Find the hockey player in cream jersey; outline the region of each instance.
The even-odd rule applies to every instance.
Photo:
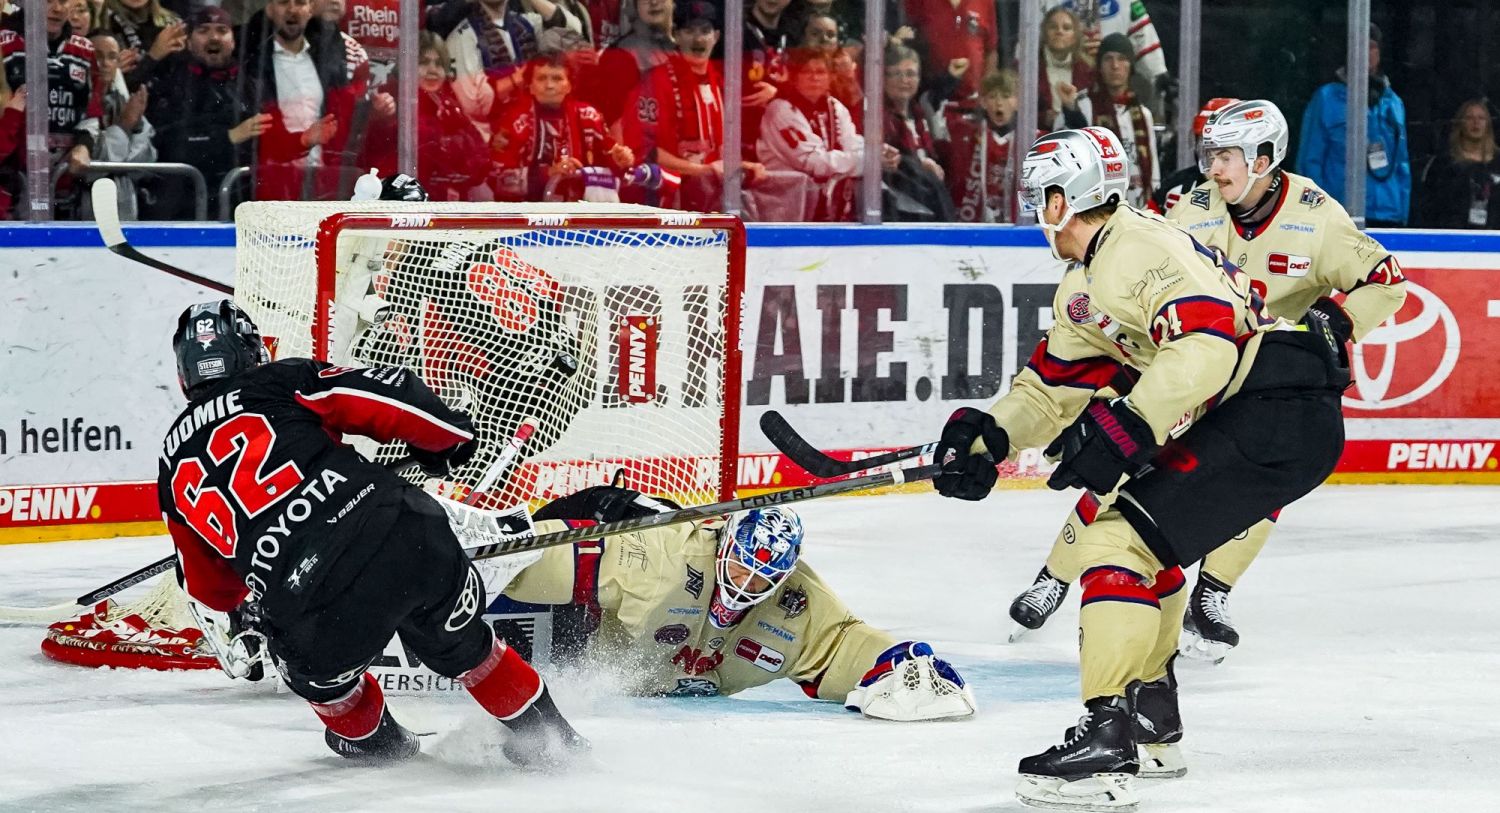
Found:
[[[1186,770],[1177,746],[1183,735],[1172,668],[1185,604],[1181,566],[1197,561],[1258,520],[1317,487],[1333,469],[1344,441],[1339,397],[1349,378],[1326,320],[1314,313],[1296,325],[1266,316],[1245,275],[1168,222],[1122,204],[1129,182],[1121,145],[1107,129],[1089,128],[1051,133],[1036,142],[1023,163],[1023,203],[1035,211],[1056,257],[1077,263],[1065,276],[1054,299],[1055,321],[1011,387],[988,411],[961,408],[946,423],[935,456],[944,468],[933,484],[945,496],[974,500],[986,498],[997,479],[996,460],[1042,444],[1060,462],[1047,484],[1055,489],[1078,487],[1119,497],[1071,525],[1081,574],[1080,667],[1086,714],[1059,745],[1020,761],[1017,794],[1026,804],[1066,809],[1134,809],[1134,775],[1177,776]],[[1129,395],[1108,400],[1094,397],[1127,367],[1139,375]]]
[[[1405,283],[1397,260],[1374,239],[1360,232],[1339,203],[1306,178],[1282,170],[1289,131],[1282,113],[1268,100],[1237,101],[1214,112],[1205,125],[1200,144],[1200,169],[1208,179],[1179,199],[1167,218],[1249,275],[1251,289],[1264,300],[1269,315],[1296,321],[1311,308],[1324,316],[1340,339],[1358,341],[1399,309],[1405,297]],[[1227,613],[1227,596],[1263,546],[1275,524],[1275,516],[1263,519],[1205,559],[1188,607],[1182,651],[1188,656],[1217,661],[1240,641]],[[1038,579],[1012,603],[1011,616],[1024,628],[1036,629],[1060,604],[1068,585],[1080,575],[1064,526]],[[1069,519],[1072,523],[1094,508],[1088,496]],[[1341,306],[1330,297],[1339,291],[1347,294]]]
[[[858,619],[800,556],[803,523],[790,509],[771,507],[722,518],[609,537],[601,542],[551,549],[512,580],[503,592],[511,599],[536,604],[581,605],[591,620],[585,659],[622,673],[631,691],[646,695],[728,695],[784,677],[797,682],[810,697],[840,702],[871,717],[900,721],[964,717],[974,714],[974,698],[956,671],[922,642],[896,642],[891,635]],[[661,511],[661,503],[626,489],[601,485],[551,503],[536,513],[538,533],[553,530],[567,523],[608,521]]]

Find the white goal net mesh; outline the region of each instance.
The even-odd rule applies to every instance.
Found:
[[[488,504],[551,498],[608,481],[621,470],[628,487],[693,503],[711,502],[731,493],[737,410],[725,394],[736,355],[724,352],[737,333],[729,323],[730,301],[741,293],[729,232],[720,220],[700,228],[676,213],[631,206],[356,203],[246,203],[237,210],[236,300],[255,320],[278,358],[311,356],[350,366],[403,366],[413,369],[448,403],[471,414],[482,441],[481,452],[453,479],[474,486],[525,417],[537,419],[539,428],[522,453],[527,462],[499,483]],[[321,228],[326,217],[341,213],[382,213],[385,227]],[[320,298],[332,300],[327,354],[315,347],[313,327]],[[319,260],[333,253],[334,284],[319,283]],[[400,443],[377,450],[378,460],[393,461],[406,451]],[[484,216],[521,215],[499,226]],[[456,223],[452,213],[477,217],[473,222]]]

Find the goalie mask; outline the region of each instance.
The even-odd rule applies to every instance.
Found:
[[[803,534],[802,522],[796,513],[786,508],[772,507],[752,510],[735,515],[722,532],[716,567],[716,589],[709,616],[718,626],[727,626],[737,620],[738,615],[771,596],[794,570],[799,557]]]
[[[173,338],[173,348],[176,359],[179,383],[184,393],[190,400],[206,385],[232,377],[267,362],[269,358],[258,329],[251,319],[229,299],[191,305],[180,316]]]

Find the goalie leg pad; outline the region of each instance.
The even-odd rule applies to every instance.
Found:
[[[886,650],[845,700],[846,707],[872,718],[896,721],[918,721],[972,717],[977,707],[973,694],[957,671],[946,661],[936,657],[928,643],[907,641]]]

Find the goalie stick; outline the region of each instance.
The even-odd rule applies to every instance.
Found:
[[[174,553],[72,600],[48,606],[35,608],[0,606],[0,622],[21,623],[51,623],[71,618],[91,609],[98,603],[130,588],[173,569],[175,560]],[[415,463],[411,457],[406,456],[388,465],[390,469],[399,473]]]
[[[568,529],[540,535],[522,534],[497,542],[465,549],[471,559],[485,559],[597,539],[617,534],[663,527],[758,508],[796,503],[814,499],[909,482],[918,482],[930,479],[942,471],[939,465],[924,465],[804,487],[774,491],[752,497],[680,509],[598,525]]]
[[[833,458],[810,444],[774,409],[762,414],[759,423],[762,432],[776,449],[797,465],[815,476],[822,478],[834,478],[933,453],[939,443],[935,442],[857,460],[845,461]]]
[[[129,243],[123,232],[119,214],[116,182],[107,177],[96,180],[91,188],[91,196],[97,228],[106,248],[119,256],[160,270],[179,278],[228,295],[233,296],[235,287],[177,267],[142,253]]]

